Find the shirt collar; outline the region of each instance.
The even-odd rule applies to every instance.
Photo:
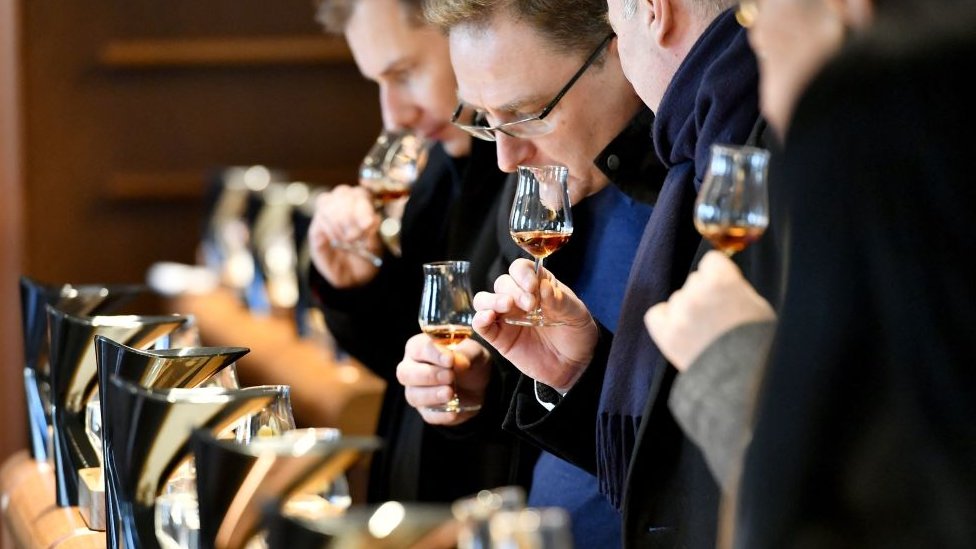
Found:
[[[642,202],[651,203],[655,202],[663,181],[665,170],[655,152],[651,131],[654,119],[653,113],[647,107],[643,106],[621,131],[594,160],[594,165],[615,185],[631,197]]]

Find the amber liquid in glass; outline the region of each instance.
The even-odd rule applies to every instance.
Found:
[[[736,226],[713,224],[696,224],[697,228],[703,237],[710,241],[715,248],[730,256],[744,249],[761,237],[765,229],[764,227]]]
[[[410,188],[407,186],[388,186],[384,185],[376,186],[371,185],[369,189],[374,201],[381,205],[388,203],[407,196],[410,194]]]
[[[471,326],[447,324],[449,325],[428,325],[422,327],[423,332],[429,336],[436,344],[452,350],[464,341],[472,336],[473,330]]]
[[[570,240],[572,233],[568,232],[544,231],[520,231],[510,233],[512,238],[518,246],[534,257],[540,259],[545,258],[561,248]]]

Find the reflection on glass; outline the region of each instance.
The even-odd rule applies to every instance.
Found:
[[[109,546],[157,547],[155,498],[169,488],[174,493],[190,493],[192,470],[181,470],[180,466],[191,457],[189,443],[192,432],[196,429],[214,433],[223,432],[241,418],[268,407],[281,390],[279,386],[266,386],[232,390],[208,388],[150,390],[124,381],[117,376],[112,376],[102,401],[106,406],[105,422],[105,468],[106,488],[111,491],[107,538]]]
[[[85,413],[85,433],[95,452],[99,464],[104,463],[103,455],[101,401],[98,392],[95,392],[86,404]]]
[[[351,498],[344,472],[359,460],[364,453],[376,449],[379,439],[356,437],[343,437],[337,429],[318,428],[290,430],[277,436],[255,437],[247,444],[201,432],[194,433],[194,455],[196,459],[202,546],[233,549],[263,543],[266,514],[291,514],[314,519],[339,516],[349,507]]]
[[[52,421],[53,405],[50,378],[48,317],[45,306],[51,305],[65,313],[79,315],[94,315],[101,314],[114,309],[147,289],[142,285],[102,285],[98,284],[78,285],[67,284],[53,285],[45,284],[26,276],[20,276],[21,313],[24,361],[24,384],[31,454],[34,459],[40,462],[48,461],[52,455]]]
[[[155,531],[157,540],[164,549],[196,549],[199,545],[200,520],[195,481],[195,469],[192,459],[183,464],[166,484],[162,492],[155,500]]]
[[[104,336],[134,347],[146,348],[187,321],[188,317],[180,315],[147,316],[125,315],[101,315],[93,317],[70,315],[47,304],[48,323],[50,338],[50,359],[53,402],[53,423],[57,504],[63,507],[78,505],[78,470],[101,466],[98,447],[91,442],[99,440],[100,436],[86,431],[86,424],[101,430],[103,422],[86,416],[96,411],[87,404],[99,387],[95,341],[98,336]]]
[[[242,444],[248,444],[257,438],[277,436],[291,430],[296,426],[290,399],[290,386],[279,386],[281,391],[270,405],[256,413],[243,418],[235,429],[235,439]]]

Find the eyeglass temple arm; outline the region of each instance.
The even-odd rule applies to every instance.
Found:
[[[592,52],[584,63],[552,101],[546,107],[538,116],[539,120],[545,118],[555,107],[566,93],[572,88],[575,83],[595,61],[612,38],[616,37],[615,33],[611,33],[606,36]]]

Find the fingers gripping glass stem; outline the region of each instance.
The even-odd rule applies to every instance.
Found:
[[[353,253],[369,261],[374,267],[379,268],[382,266],[383,262],[382,258],[375,254],[367,248],[364,242],[358,241],[350,242],[334,239],[330,241],[330,245],[335,249]]]
[[[405,197],[409,196],[412,186],[424,169],[428,157],[430,142],[417,134],[406,131],[391,131],[383,130],[360,165],[359,174],[359,184],[370,193],[376,210],[381,213],[388,204]],[[368,249],[364,241],[347,242],[333,239],[330,243],[333,248],[353,253],[371,262],[378,269],[383,263],[381,258]],[[380,233],[384,242],[394,255],[399,255],[399,224],[396,224],[395,234]]]
[[[513,203],[510,220],[510,233],[514,241],[535,259],[535,273],[541,289],[542,261],[568,242],[573,232],[571,205],[568,192],[568,170],[562,166],[518,166],[518,185]],[[540,293],[538,307],[521,317],[505,317],[506,323],[523,326],[558,326],[565,323],[545,317],[543,312]]]
[[[421,329],[438,345],[452,351],[474,333],[471,324],[474,314],[472,294],[469,272],[471,263],[464,261],[447,261],[424,264],[424,285],[418,318]],[[452,388],[452,397],[444,404],[426,407],[428,411],[454,413],[480,410],[481,404],[462,403],[455,384]]]

